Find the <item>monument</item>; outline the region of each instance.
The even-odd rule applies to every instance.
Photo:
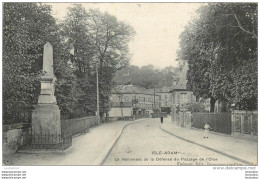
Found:
[[[54,85],[56,79],[53,73],[53,46],[48,42],[44,45],[43,58],[43,74],[40,81],[41,83],[41,89],[40,94],[38,99],[38,103],[35,108],[32,115],[32,136],[34,144],[55,145],[61,143],[61,128],[60,111],[56,101],[56,97],[54,95],[55,90]]]

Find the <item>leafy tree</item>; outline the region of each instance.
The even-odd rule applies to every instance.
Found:
[[[56,89],[57,100],[61,110],[62,114],[67,114],[70,109],[70,101],[73,101],[71,96],[69,94],[73,84],[73,76],[70,72],[70,69],[66,62],[66,58],[61,41],[57,25],[55,20],[51,15],[51,7],[49,6],[37,3],[4,3],[3,24],[3,116],[4,120],[14,118],[17,110],[26,106],[31,106],[37,104],[37,100],[39,95],[40,89],[39,77],[42,73],[43,47],[46,42],[50,42],[54,48],[54,68],[55,74],[58,79]]]
[[[38,5],[35,3],[4,3],[3,38],[3,105],[4,119],[16,112],[16,109],[27,104],[36,104],[37,99],[36,97],[39,92],[39,84],[37,78],[41,71],[41,62],[42,48],[47,36],[51,29],[51,25],[54,23],[54,19],[50,15],[50,8],[46,6]]]
[[[165,68],[161,70],[157,69],[152,65],[150,65],[144,66],[140,68],[136,66],[132,65],[127,68],[122,70],[117,71],[114,80],[115,80],[117,84],[126,84],[124,85],[131,84],[146,88],[159,88],[164,86],[173,87],[173,82],[178,75],[179,77],[179,72],[180,72],[179,68],[169,67],[165,67]]]
[[[95,53],[93,46],[88,37],[88,33],[87,24],[88,26],[87,18],[88,16],[86,10],[80,4],[76,4],[72,7],[70,7],[64,21],[59,25],[60,29],[60,33],[63,39],[64,44],[66,50],[67,48],[66,54],[69,54],[69,52],[73,47],[74,51],[73,58],[69,59],[72,64],[72,68],[74,68],[73,74],[75,75],[75,85],[72,92],[75,101],[74,108],[72,114],[73,117],[79,117],[92,113],[87,106],[91,106],[94,102],[92,97],[95,92],[92,88],[95,86],[91,85],[90,80],[93,76],[93,69],[90,67],[93,62],[93,57]]]
[[[100,111],[108,113],[109,109],[107,105],[109,101],[109,95],[112,89],[113,85],[112,79],[113,81],[114,72],[120,69],[125,68],[128,64],[130,59],[128,47],[128,44],[132,38],[135,33],[133,28],[129,25],[128,25],[123,22],[117,20],[116,17],[111,15],[107,13],[103,13],[96,9],[95,10],[91,9],[89,12],[89,17],[90,26],[89,24],[90,36],[91,40],[93,41],[96,49],[96,59],[99,64],[100,88],[100,101],[101,99],[100,107]]]
[[[134,35],[134,31],[132,27],[118,20],[113,16],[107,13],[103,13],[98,10],[92,10],[87,11],[82,5],[77,4],[70,8],[65,20],[61,23],[62,35],[65,38],[67,46],[73,45],[75,52],[72,62],[75,67],[75,74],[77,77],[77,83],[76,88],[78,91],[76,98],[78,102],[78,109],[81,109],[87,112],[94,112],[96,109],[96,70],[95,66],[98,65],[100,98],[100,110],[101,114],[109,111],[109,96],[112,89],[113,83],[112,79],[116,70],[123,68],[128,64],[129,60],[128,44]]]
[[[188,79],[188,86],[194,93],[197,97],[210,98],[212,99],[212,106],[216,100],[229,104],[236,103],[240,109],[256,109],[257,103],[257,69],[252,67],[257,63],[257,4],[251,3],[212,3],[207,6],[204,6],[199,9],[199,18],[195,20],[187,26],[181,37],[181,49],[179,52],[180,59],[188,61],[189,66],[189,70],[187,75]],[[243,82],[240,81],[242,77]]]

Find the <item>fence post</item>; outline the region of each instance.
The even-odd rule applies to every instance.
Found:
[[[253,112],[251,112],[250,119],[250,133],[252,137],[253,135]]]
[[[234,119],[235,121],[234,113],[234,109],[231,114],[231,136],[234,136],[235,130],[235,122]]]
[[[244,135],[244,113],[242,113],[241,116],[241,125],[240,123],[241,127],[241,134]]]

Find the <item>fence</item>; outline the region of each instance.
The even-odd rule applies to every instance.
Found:
[[[67,121],[62,121],[61,124],[61,134],[56,134],[42,133],[40,134],[32,133],[30,127],[29,132],[22,132],[21,139],[21,144],[18,149],[27,150],[37,150],[41,149],[48,150],[65,150],[71,146],[72,146],[72,138],[71,121],[69,120]]]
[[[23,124],[7,125],[3,126],[3,156],[9,155],[15,153],[18,149],[27,150],[36,150],[43,149],[50,150],[48,149],[55,150],[64,150],[68,148],[72,145],[72,136],[85,131],[89,128],[97,125],[99,121],[97,117],[93,116],[94,117],[89,117],[81,118],[66,120],[61,120],[61,134],[32,134],[31,125],[30,123]]]
[[[71,134],[72,135],[76,135],[80,133],[83,133],[88,129],[99,124],[99,122],[98,117],[94,116],[90,117],[86,117],[73,119],[61,120],[61,126],[63,130],[63,135],[67,135]]]
[[[212,131],[225,134],[229,134],[230,135],[232,131],[231,130],[231,113],[192,113],[192,127],[202,129],[204,129],[204,124],[205,126],[206,122],[209,124]]]
[[[23,142],[22,146],[23,150],[30,149],[39,149],[64,150],[68,148],[72,145],[72,136],[76,135],[80,133],[84,132],[91,127],[92,127],[98,124],[98,118],[96,117],[85,117],[83,118],[69,119],[65,120],[61,120],[61,134],[33,134],[31,133],[23,135]]]
[[[232,113],[232,124],[233,134],[238,133],[245,134],[258,135],[258,115],[257,111],[242,111],[234,110]]]
[[[56,150],[65,150],[71,146],[72,144],[72,136],[63,136],[63,137],[59,134],[60,135],[52,134],[28,134],[22,136],[23,140],[23,142],[21,146],[20,145],[20,149],[27,150],[37,150],[42,149],[49,150],[47,149]]]

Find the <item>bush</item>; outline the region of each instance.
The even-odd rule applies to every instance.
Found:
[[[196,102],[197,103],[192,103],[188,104],[188,110],[192,112],[206,112],[205,107],[202,103]]]

